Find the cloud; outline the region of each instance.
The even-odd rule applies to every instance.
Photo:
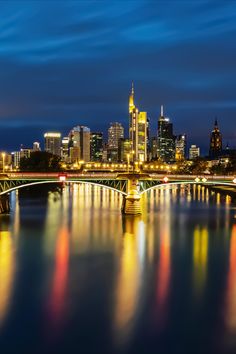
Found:
[[[22,126],[22,140],[29,144],[30,131],[36,134],[49,127],[57,129],[68,130],[75,124],[87,124],[93,129],[106,129],[110,121],[118,120],[127,125],[128,121],[127,104],[131,80],[135,82],[136,101],[140,109],[148,111],[153,129],[155,135],[160,103],[164,103],[175,124],[175,131],[186,131],[192,141],[198,139],[200,144],[207,146],[209,133],[214,117],[219,114],[222,118],[222,128],[224,136],[229,136],[234,128],[236,80],[235,66],[236,56],[235,40],[236,30],[236,5],[234,1],[202,1],[196,2],[174,1],[103,1],[77,2],[73,1],[7,2],[1,1],[0,8],[2,19],[0,34],[0,123],[5,129]],[[0,134],[1,142],[13,150],[13,141],[9,142],[5,134]]]

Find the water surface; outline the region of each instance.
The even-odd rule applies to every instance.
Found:
[[[1,353],[33,354],[42,353],[94,353],[98,354],[115,353],[127,354],[178,353],[236,353],[236,206],[230,199],[197,187],[180,187],[171,189],[167,187],[147,193],[142,199],[143,215],[135,217],[123,217],[120,212],[122,196],[112,191],[84,185],[75,185],[62,190],[39,187],[12,193],[11,197],[12,211],[10,215],[0,217],[0,343]]]

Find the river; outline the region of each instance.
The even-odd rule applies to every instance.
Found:
[[[1,354],[75,353],[118,354],[217,353],[221,354],[236,353],[236,206],[229,198],[196,186],[164,187],[144,194],[142,201],[143,215],[134,217],[122,216],[120,212],[122,196],[113,191],[86,185],[74,185],[61,190],[54,187],[33,187],[28,190],[22,189],[11,194],[11,215],[0,215],[0,342]]]

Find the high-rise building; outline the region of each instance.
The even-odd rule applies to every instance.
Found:
[[[177,135],[175,141],[175,160],[177,161],[184,160],[186,157],[186,148],[187,146],[186,135],[184,134],[180,135]]]
[[[103,142],[103,133],[99,132],[92,132],[90,136],[90,151],[91,161],[102,161]]]
[[[173,126],[171,122],[170,123],[170,119],[164,116],[163,106],[161,106],[161,112],[160,116],[158,120],[158,124],[157,145],[157,157],[163,161],[166,162],[171,162],[175,160],[175,138],[173,134]]]
[[[124,130],[123,126],[119,123],[117,122],[113,122],[115,123],[111,123],[109,128],[108,131],[108,160],[111,161],[115,162],[118,161],[118,154],[119,140],[124,138]]]
[[[79,146],[71,146],[69,149],[69,162],[72,163],[78,163],[81,159],[81,151]]]
[[[102,156],[102,160],[103,162],[107,162],[108,160],[108,144],[106,143],[103,144]]]
[[[132,149],[133,157],[134,161],[147,161],[147,139],[148,123],[147,112],[139,112],[138,108],[134,105],[134,87],[132,83],[132,88],[131,93],[129,99],[129,138],[132,143]]]
[[[60,153],[61,147],[61,133],[57,132],[48,132],[44,134],[45,144],[45,151],[50,153],[54,155],[60,156],[62,154]]]
[[[195,145],[191,145],[190,149],[189,150],[189,159],[192,160],[197,158],[200,157],[200,148]]]
[[[147,128],[146,141],[147,139],[146,145],[147,149],[146,147],[147,151],[147,161],[151,160],[151,145],[150,130],[150,120],[148,116],[147,118]]]
[[[20,160],[21,156],[20,155],[20,151],[15,151],[11,153],[12,157],[12,163],[13,169],[18,169],[20,165]]]
[[[115,122],[113,123],[111,123],[109,128],[108,131],[108,147],[112,149],[113,148],[114,148],[118,149],[119,139],[125,138],[124,137],[124,127],[120,124],[122,123]]]
[[[34,142],[33,145],[33,151],[41,151],[40,144],[39,142]]]
[[[222,150],[222,136],[219,129],[217,120],[216,118],[214,128],[212,131],[210,138],[210,146],[209,153],[210,157],[215,158],[219,156],[221,154]]]
[[[68,162],[69,162],[69,137],[64,137],[62,138],[61,151],[61,156],[63,161]]]
[[[152,137],[150,141],[151,142],[150,146],[151,154],[151,160],[156,160],[157,158],[157,137]]]
[[[69,135],[69,148],[77,148],[76,151],[76,157],[79,154],[78,160],[82,160],[86,162],[90,162],[90,130],[88,127],[82,126],[75,126],[71,131]]]

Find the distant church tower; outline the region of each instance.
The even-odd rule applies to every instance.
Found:
[[[221,154],[222,150],[222,136],[219,129],[217,120],[216,118],[214,128],[212,131],[210,138],[210,145],[209,154],[211,158],[215,158],[219,156]]]

